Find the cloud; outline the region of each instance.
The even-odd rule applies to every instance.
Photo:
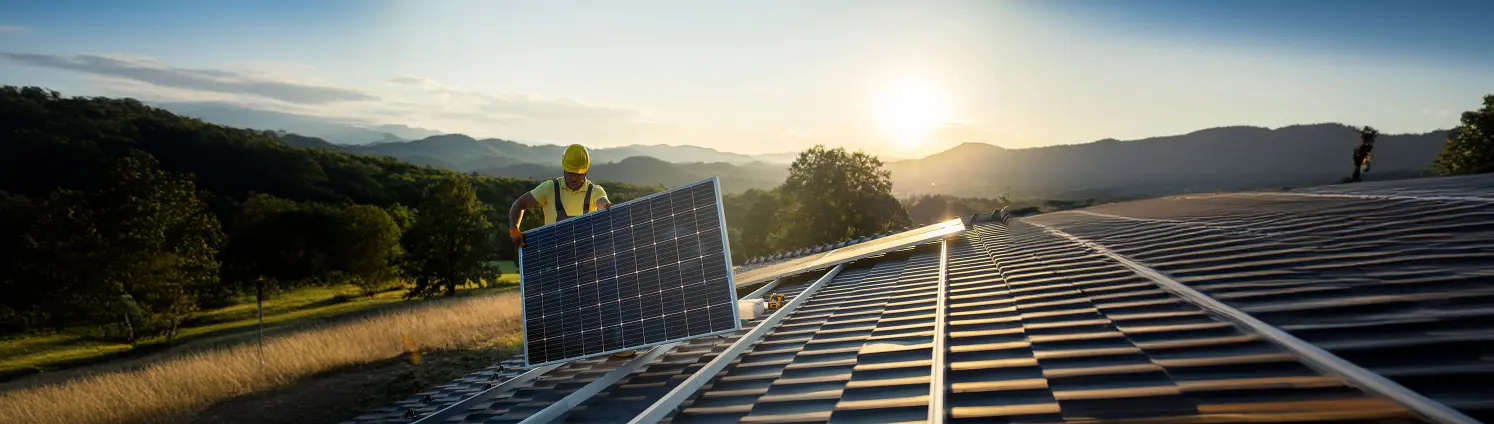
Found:
[[[644,114],[638,111],[625,108],[595,105],[568,98],[558,98],[527,94],[496,95],[462,89],[446,85],[430,78],[406,75],[389,80],[390,86],[415,88],[439,97],[446,101],[460,104],[470,107],[473,112],[497,116],[525,119],[540,119],[621,120],[646,120]]]
[[[20,34],[28,32],[28,28],[22,26],[10,25],[0,25],[0,33],[7,34]]]
[[[148,58],[79,54],[70,56],[18,53],[3,53],[4,57],[12,61],[34,66],[77,71],[95,75],[139,82],[169,88],[231,94],[247,94],[296,104],[321,105],[342,102],[378,100],[376,96],[357,90],[328,86],[308,84],[225,70],[176,68]]]
[[[396,77],[388,81],[392,84],[426,87],[442,87],[440,84],[429,78],[423,77],[410,76],[405,76]]]
[[[724,134],[690,129],[657,120],[637,109],[592,103],[564,97],[535,94],[488,93],[447,84],[428,77],[409,75],[392,77],[381,84],[346,89],[311,78],[316,69],[299,64],[262,61],[234,63],[232,67],[220,69],[188,69],[151,58],[115,55],[55,55],[0,52],[0,59],[33,66],[82,72],[106,95],[162,102],[209,102],[230,104],[255,109],[323,118],[359,125],[404,124],[481,137],[495,137],[531,143],[561,144],[576,143],[600,146],[631,144],[702,144],[736,138]]]

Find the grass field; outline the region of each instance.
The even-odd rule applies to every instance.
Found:
[[[52,371],[156,352],[166,349],[164,338],[145,339],[133,349],[129,344],[96,340],[74,334],[44,334],[0,339],[0,381],[38,372]],[[383,292],[371,298],[361,296],[355,287],[350,285],[337,287],[312,287],[283,292],[266,301],[264,307],[266,332],[273,332],[330,319],[378,311],[409,303],[401,300],[403,289]],[[187,327],[180,330],[176,344],[186,347],[207,347],[236,341],[255,334],[257,327],[256,308],[253,296],[247,296],[235,305],[202,313]],[[514,263],[508,261],[499,263],[503,276],[491,287],[504,288],[517,287],[518,277]]]
[[[490,346],[512,346],[517,344],[520,312],[519,295],[512,290],[482,289],[468,296],[428,301],[396,311],[386,311],[331,324],[306,326],[267,338],[262,364],[255,343],[243,343],[172,356],[141,367],[122,367],[59,383],[23,388],[0,393],[0,422],[53,423],[183,422],[219,402],[256,393],[282,389],[328,371],[405,356],[417,362],[416,352]]]

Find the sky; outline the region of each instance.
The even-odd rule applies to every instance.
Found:
[[[1370,0],[885,1],[865,0],[745,1],[282,1],[0,1],[0,85],[41,85],[69,95],[129,96],[149,101],[210,101],[366,124],[397,124],[539,144],[579,143],[596,147],[647,144],[695,145],[748,154],[791,152],[819,143],[896,157],[922,157],[968,141],[1017,148],[1182,134],[1205,128],[1236,125],[1273,127],[1328,122],[1374,126],[1388,133],[1424,132],[1456,126],[1460,112],[1477,108],[1484,94],[1494,94],[1494,2],[1451,0],[1429,2]]]

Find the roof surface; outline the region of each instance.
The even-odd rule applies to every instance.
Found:
[[[1107,205],[1002,222],[980,223],[947,239],[849,262],[720,372],[710,376],[664,419],[673,422],[926,422],[932,405],[944,420],[990,422],[1223,422],[1262,421],[1421,422],[1400,397],[1350,381],[1270,332],[1277,329],[1373,375],[1482,421],[1494,418],[1494,259],[1494,175],[1355,184],[1292,191],[1181,196]],[[496,385],[475,403],[441,413],[447,423],[517,423],[630,360],[597,358],[565,364],[529,381],[500,384],[523,372],[521,360],[510,360],[349,422],[410,422]],[[675,389],[760,322],[755,320],[733,337],[688,340],[574,405],[555,422],[627,422]],[[793,299],[828,271],[821,269],[784,279],[774,290]],[[1217,305],[1248,315],[1267,330],[1221,313]]]

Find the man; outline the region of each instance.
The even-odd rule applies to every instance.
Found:
[[[1358,182],[1362,180],[1362,172],[1368,171],[1372,154],[1373,144],[1379,132],[1372,127],[1366,126],[1361,131],[1361,144],[1357,146],[1353,153],[1353,158],[1355,167],[1349,180],[1353,182]]]
[[[574,144],[567,147],[562,156],[561,161],[564,177],[542,182],[534,189],[520,196],[512,205],[509,212],[509,234],[514,243],[516,251],[525,245],[522,233],[519,227],[524,211],[530,207],[543,206],[544,224],[547,225],[597,210],[610,208],[611,204],[604,189],[588,180],[587,175],[590,163],[589,152],[580,144]],[[637,355],[637,351],[625,351],[611,355],[616,359],[627,359]]]
[[[543,206],[545,226],[550,224],[597,210],[609,208],[611,204],[604,189],[599,185],[590,182],[587,178],[590,162],[588,150],[578,144],[573,144],[566,148],[562,156],[563,177],[542,182],[534,189],[522,195],[512,204],[509,214],[509,233],[516,248],[524,246],[523,234],[518,227],[525,209],[536,206]]]

